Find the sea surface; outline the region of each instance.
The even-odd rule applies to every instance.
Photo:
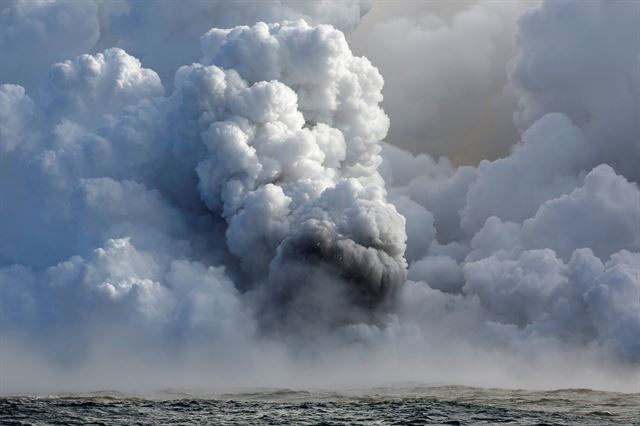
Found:
[[[125,425],[186,424],[240,425],[249,424],[356,425],[411,425],[434,424],[452,425],[483,424],[544,425],[604,425],[615,424],[640,425],[640,393],[630,394],[594,391],[585,389],[572,389],[549,391],[533,391],[473,388],[456,386],[441,386],[429,387],[416,386],[412,387],[385,387],[334,392],[323,390],[257,390],[215,395],[211,394],[168,391],[142,396],[125,395],[114,392],[103,392],[84,394],[0,397],[0,424],[27,425],[64,424]]]

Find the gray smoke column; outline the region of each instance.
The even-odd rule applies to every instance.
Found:
[[[239,87],[224,90],[228,110],[214,118],[202,136],[208,152],[197,166],[200,192],[208,207],[228,221],[226,236],[230,251],[241,259],[242,270],[259,288],[262,309],[270,320],[277,316],[287,324],[337,324],[363,319],[380,308],[391,309],[396,291],[404,280],[404,220],[385,199],[384,183],[376,171],[380,162],[378,142],[386,135],[389,120],[379,106],[383,79],[367,59],[353,57],[342,33],[329,26],[311,27],[302,21],[210,31],[201,38],[206,62],[232,70],[243,79]],[[189,75],[219,68],[180,68],[178,84]]]

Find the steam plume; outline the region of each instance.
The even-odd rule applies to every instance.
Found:
[[[628,2],[548,1],[529,9],[523,5],[476,4],[455,14],[451,23],[415,20],[415,36],[389,53],[370,51],[391,74],[390,63],[419,63],[419,52],[468,51],[475,55],[429,55],[430,69],[441,70],[465,63],[452,74],[403,72],[389,77],[395,88],[386,102],[400,126],[385,140],[390,121],[381,108],[383,78],[367,58],[354,56],[344,32],[352,33],[369,5],[365,2],[241,2],[190,2],[180,9],[166,2],[153,9],[143,2],[0,2],[0,75],[0,370],[7,392],[107,387],[207,386],[218,384],[281,385],[405,379],[519,386],[592,386],[632,389],[640,377],[640,196],[638,185],[638,44],[634,42],[640,7]],[[397,35],[405,21],[392,20],[372,32]],[[458,137],[458,128],[491,129],[479,137]],[[498,99],[488,118],[477,112],[484,99]],[[434,95],[412,100],[401,95],[424,93],[426,87]],[[476,52],[468,34],[485,41]]]

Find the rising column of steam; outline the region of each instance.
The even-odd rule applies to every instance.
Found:
[[[288,23],[237,28],[230,30],[213,29],[202,37],[206,63],[215,64],[242,78],[243,82],[225,93],[228,112],[218,114],[202,135],[208,153],[197,165],[200,192],[208,207],[225,218],[228,224],[226,236],[230,251],[241,259],[243,273],[260,287],[256,290],[267,319],[280,319],[289,324],[336,324],[366,319],[379,308],[390,309],[396,291],[404,279],[404,220],[386,200],[384,184],[377,171],[380,160],[378,143],[386,134],[389,120],[379,106],[383,79],[367,59],[353,56],[342,33],[329,26],[311,27],[302,21]],[[179,69],[178,81],[189,78],[190,73],[219,72],[218,68],[196,66]]]
[[[99,323],[130,319],[129,330],[152,328],[159,337],[171,330],[182,330],[210,320],[207,329],[217,329],[254,309],[261,324],[290,329],[306,328],[312,323],[321,328],[374,319],[391,307],[396,291],[404,279],[404,220],[386,200],[385,184],[378,173],[380,140],[385,136],[389,121],[379,106],[383,79],[366,59],[353,56],[342,33],[327,24],[313,27],[301,21],[210,31],[202,37],[203,61],[177,69],[173,94],[165,98],[159,77],[118,47],[53,65],[42,93],[30,97],[20,86],[4,85],[0,91],[0,117],[6,124],[0,134],[3,170],[2,193],[31,194],[4,205],[0,259],[8,266],[0,270],[7,303],[2,320],[12,329],[23,331],[25,324],[55,325],[61,315],[70,327],[90,333],[90,323],[74,320],[85,316]],[[243,301],[221,311],[217,308],[203,317],[199,303],[216,305],[226,298]],[[212,274],[211,286],[185,285],[199,275],[197,282]],[[17,296],[34,301],[26,304],[12,303]],[[225,268],[202,274],[208,265]]]

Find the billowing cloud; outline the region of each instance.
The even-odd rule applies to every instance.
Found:
[[[71,326],[85,316],[92,318],[82,325],[91,331],[91,324],[118,328],[131,321],[131,330],[147,330],[161,342],[169,329],[184,335],[183,324],[195,316],[208,327],[227,328],[242,315],[251,331],[253,311],[262,329],[305,331],[313,327],[324,330],[362,321],[371,322],[390,310],[405,276],[405,220],[387,200],[383,182],[376,169],[380,161],[378,142],[385,136],[389,121],[379,106],[382,78],[366,59],[353,56],[342,33],[330,26],[293,22],[210,31],[203,36],[204,62],[177,69],[173,94],[166,98],[158,75],[117,47],[53,65],[40,102],[33,102],[19,86],[2,85],[4,111],[19,111],[20,115],[2,114],[7,123],[3,137],[3,193],[17,198],[2,206],[3,293],[9,309],[2,326],[21,334],[26,323],[42,328],[61,312]],[[245,68],[256,57],[264,58],[263,66]],[[16,298],[33,300],[26,304],[16,303]],[[200,304],[213,303],[208,313]],[[223,324],[208,323],[211,317]]]
[[[567,257],[575,250],[584,247],[590,247],[598,257],[605,259],[622,248],[635,251],[640,251],[638,212],[640,204],[640,191],[637,186],[627,181],[623,176],[617,175],[609,165],[602,165],[595,168],[585,177],[583,186],[575,189],[570,193],[542,204],[534,217],[524,222],[524,236],[532,246],[553,248],[560,256]]]
[[[640,154],[637,100],[640,92],[638,44],[633,42],[635,35],[634,27],[640,18],[640,10],[637,5],[621,3],[611,4],[601,1],[594,1],[584,5],[577,2],[561,2],[558,6],[546,1],[538,8],[523,15],[520,22],[519,42],[520,48],[512,67],[511,78],[520,95],[516,122],[520,128],[525,128],[546,113],[559,112],[568,116],[574,124],[583,129],[587,138],[598,148],[601,159],[635,181],[640,177],[635,161]],[[566,16],[572,16],[569,28],[561,24]],[[584,49],[586,39],[590,42],[590,49]],[[597,61],[592,55],[597,52]]]
[[[422,379],[509,386],[545,385],[610,386],[625,390],[638,375],[640,322],[640,194],[637,171],[637,47],[632,42],[639,10],[635,4],[595,2],[475,3],[444,16],[403,17],[367,27],[373,60],[388,76],[384,100],[382,75],[367,58],[354,55],[344,31],[353,33],[356,49],[365,49],[354,30],[368,2],[238,2],[193,2],[178,8],[170,1],[151,9],[147,3],[2,2],[0,13],[0,51],[9,59],[0,74],[0,358],[9,389],[46,388],[48,382],[73,390],[99,385],[118,387],[270,385]],[[584,378],[584,371],[602,371],[597,383]]]
[[[37,1],[5,0],[0,5],[0,55],[4,58],[0,73],[0,82],[18,84],[31,88],[37,85],[46,75],[46,71],[52,63],[82,54],[91,49],[100,37],[101,33],[98,15],[98,5],[93,1]]]
[[[97,53],[111,47],[120,47],[140,60],[145,66],[153,69],[170,85],[177,67],[199,61],[201,53],[198,41],[201,35],[213,27],[228,28],[240,25],[252,25],[258,21],[273,22],[284,20],[304,19],[313,24],[328,23],[347,33],[354,30],[362,17],[371,7],[371,0],[358,0],[343,2],[324,0],[305,2],[286,0],[271,0],[257,4],[253,1],[241,0],[230,3],[224,0],[187,0],[179,2],[162,2],[154,3],[125,0],[104,1],[96,0],[77,1],[63,0],[40,1],[6,0],[0,3],[0,55],[8,59],[0,70],[0,82],[21,85],[31,91],[39,88],[50,64],[72,58],[84,53]]]
[[[437,301],[432,292],[440,292],[441,303],[457,314],[447,315],[455,325],[466,322],[457,315],[458,309],[481,316],[457,334],[471,340],[470,332],[511,348],[533,345],[544,352],[555,345],[595,349],[615,358],[637,363],[639,300],[635,294],[640,287],[635,259],[640,247],[640,195],[636,170],[630,165],[637,160],[637,130],[632,118],[639,98],[634,88],[637,65],[637,47],[624,48],[637,21],[638,7],[630,4],[609,6],[604,2],[547,2],[522,14],[518,24],[517,53],[509,68],[509,76],[519,100],[514,120],[521,133],[506,156],[493,160],[481,160],[477,167],[455,167],[445,159],[434,160],[428,155],[430,136],[425,137],[423,153],[415,156],[385,145],[382,171],[389,188],[391,200],[399,199],[402,212],[409,218],[425,211],[432,213],[435,236],[430,225],[408,233],[408,248],[428,240],[430,244],[423,256],[409,258],[408,277],[416,283],[410,286],[414,295],[418,290]],[[416,315],[412,302],[399,312]],[[568,25],[560,23],[569,15]],[[391,132],[389,142],[396,143]]]

